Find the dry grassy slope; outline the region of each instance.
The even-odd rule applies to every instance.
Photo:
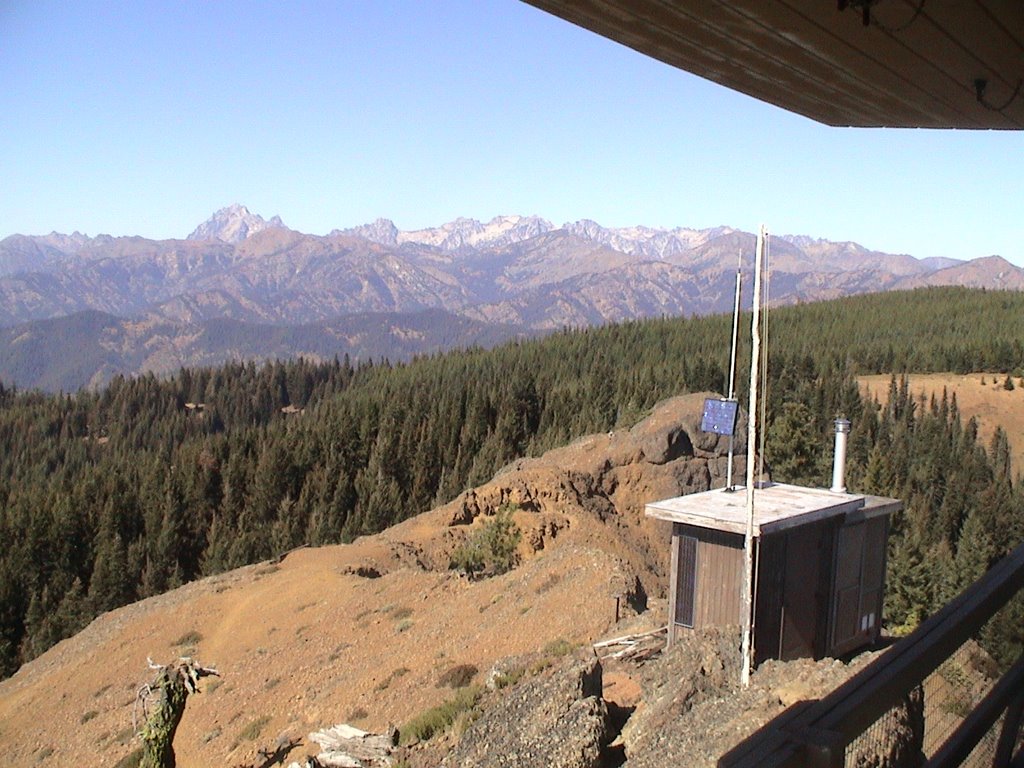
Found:
[[[1024,471],[1024,389],[1019,378],[1013,378],[1015,389],[1011,391],[1003,388],[1006,374],[980,373],[961,375],[949,373],[907,374],[908,386],[911,394],[918,398],[922,392],[928,401],[933,395],[940,400],[944,388],[950,397],[955,394],[960,411],[964,419],[975,417],[978,423],[980,443],[987,448],[996,427],[1001,426],[1007,435],[1011,450],[1012,470],[1016,475]],[[860,376],[858,380],[863,391],[883,403],[887,401],[890,375]]]
[[[667,532],[641,516],[644,502],[722,483],[724,441],[698,431],[702,394],[663,402],[646,420],[627,432],[592,436],[538,458],[516,462],[485,485],[444,506],[353,544],[295,551],[278,564],[256,565],[206,579],[102,616],[81,633],[55,647],[0,684],[0,762],[11,766],[51,762],[110,767],[131,750],[132,713],[138,687],[150,678],[145,659],[164,663],[192,649],[201,662],[218,666],[223,680],[203,683],[204,693],[190,701],[176,740],[180,767],[258,763],[257,749],[273,747],[281,734],[302,738],[319,726],[345,721],[375,729],[402,722],[451,694],[435,685],[440,675],[456,664],[473,664],[484,674],[497,659],[538,650],[557,638],[586,643],[614,630],[614,592],[639,582],[648,593],[663,592],[667,553]],[[488,514],[508,500],[521,506],[515,518],[523,530],[522,564],[509,574],[474,583],[447,570],[450,551]]]

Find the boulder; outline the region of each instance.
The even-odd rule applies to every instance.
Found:
[[[519,685],[467,729],[454,749],[441,764],[443,768],[598,768],[608,739],[608,708],[602,697],[602,669],[599,661],[593,656],[577,660],[556,672],[535,677]]]

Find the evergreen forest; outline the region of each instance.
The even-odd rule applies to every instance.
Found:
[[[171,378],[117,378],[101,390],[51,396],[0,386],[0,651],[0,674],[5,676],[105,611],[211,574],[269,558],[303,544],[320,545],[353,540],[451,499],[517,457],[538,453],[584,434],[630,425],[661,399],[681,392],[725,389],[731,316],[639,321],[561,333],[486,350],[470,349],[417,359],[399,366],[379,361],[234,363],[211,369],[183,369]],[[961,417],[954,397],[920,400],[900,377],[901,372],[983,371],[1018,377],[1024,372],[1024,294],[950,287],[863,296],[773,310],[770,319],[766,454],[775,480],[829,485],[830,459],[819,447],[830,444],[833,418],[842,415],[852,420],[847,482],[851,490],[902,498],[906,509],[895,519],[889,561],[888,623],[910,629],[1024,538],[1024,492],[1011,472],[1006,434],[980,445],[975,423]],[[1002,659],[1021,647],[1024,613],[1019,603],[987,629],[990,648]],[[865,373],[895,373],[886,406],[862,400],[853,377]]]

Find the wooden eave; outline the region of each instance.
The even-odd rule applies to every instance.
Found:
[[[831,126],[987,129],[1024,129],[1024,2],[1018,0],[716,0],[524,0],[530,4],[668,64]],[[864,23],[864,5],[868,5],[868,24]],[[978,81],[985,82],[979,98]]]

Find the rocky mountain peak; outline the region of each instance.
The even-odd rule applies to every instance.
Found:
[[[342,235],[360,237],[370,241],[389,246],[394,246],[398,244],[399,230],[391,219],[383,218],[377,218],[375,221],[352,228],[331,230],[330,236]]]
[[[472,248],[499,247],[520,242],[553,230],[554,226],[549,221],[537,216],[502,215],[494,217],[485,223],[473,218],[461,217],[438,227],[398,233],[398,242],[409,242],[432,246],[445,251],[459,251]]]
[[[70,235],[60,233],[53,231],[43,239],[49,244],[68,254],[74,254],[90,243],[91,238],[76,230]]]
[[[271,228],[286,228],[279,216],[274,216],[268,221],[263,219],[260,215],[252,213],[245,205],[234,204],[217,211],[207,220],[198,226],[186,239],[193,240],[219,240],[233,244],[237,244],[256,232]]]
[[[619,228],[606,228],[592,220],[583,219],[564,224],[563,229],[578,237],[607,246],[626,254],[655,259],[663,259],[685,253],[705,243],[717,230],[695,230],[683,228],[664,229],[642,226]]]

